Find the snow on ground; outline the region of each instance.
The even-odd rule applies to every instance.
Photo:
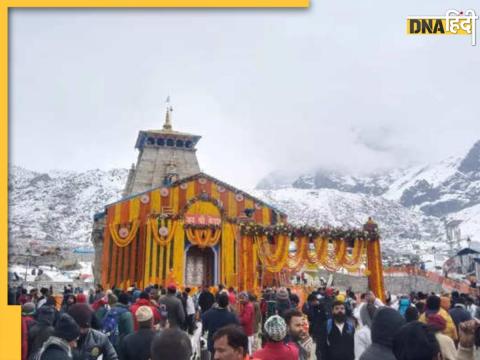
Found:
[[[34,282],[38,274],[38,269],[43,270],[43,273],[47,275],[54,282],[70,282],[74,280],[80,276],[80,275],[87,276],[89,280],[93,280],[92,266],[91,262],[79,262],[81,269],[77,270],[67,271],[60,270],[54,267],[53,266],[53,270],[50,266],[28,267],[18,264],[13,264],[9,265],[9,272],[16,273],[21,279],[25,279],[25,274],[27,274],[27,282]],[[33,268],[37,269],[36,275],[31,274]]]

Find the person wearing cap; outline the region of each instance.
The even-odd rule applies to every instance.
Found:
[[[56,324],[53,334],[45,342],[34,359],[43,360],[69,360],[73,359],[72,349],[76,348],[78,339],[80,335],[80,328],[74,319],[67,314],[61,314]]]
[[[278,315],[283,316],[283,313],[288,310],[292,308],[292,304],[290,300],[290,295],[288,291],[285,287],[280,287],[282,288],[279,288],[276,294],[276,311]]]
[[[239,314],[240,325],[243,327],[244,331],[247,336],[249,340],[249,354],[251,354],[254,341],[254,329],[255,313],[253,304],[250,301],[249,296],[247,292],[241,292],[238,297],[240,305]]]
[[[157,308],[151,303],[149,294],[144,291],[140,293],[138,298],[135,303],[131,305],[130,310],[133,316],[134,326],[134,331],[138,331],[138,323],[136,319],[135,314],[139,307],[142,306],[149,306],[151,309],[153,313],[154,319],[154,324],[158,324],[160,322],[161,318],[160,314]]]
[[[278,359],[287,360],[299,360],[299,352],[297,347],[292,343],[285,343],[284,340],[287,334],[287,326],[284,319],[278,315],[274,315],[267,319],[264,325],[264,328],[267,339],[267,341],[264,346],[253,354],[253,357],[262,360]]]
[[[22,352],[22,360],[26,360],[28,356],[31,351],[31,344],[29,338],[30,329],[34,326],[36,322],[34,318],[35,312],[35,304],[31,302],[27,302],[22,305],[21,330]]]
[[[120,350],[119,352],[120,360],[148,360],[150,357],[150,348],[156,332],[153,325],[153,312],[149,306],[141,306],[136,310],[135,316],[139,327],[136,332],[128,335],[124,338],[120,345]]]
[[[354,353],[354,340],[355,330],[354,325],[347,321],[345,306],[342,302],[334,301],[332,308],[332,319],[327,320],[320,328],[320,332],[317,338],[317,358],[324,360],[352,360],[355,358]]]
[[[97,330],[91,328],[92,323],[92,319],[94,315],[93,309],[87,304],[78,304],[78,303],[71,306],[68,313],[76,322],[80,328],[80,336],[77,343],[77,347],[75,351],[75,358],[93,360],[102,356],[102,360],[118,360],[118,356],[113,346],[110,342],[107,335]]]
[[[172,284],[167,287],[167,294],[159,299],[159,304],[165,306],[168,314],[168,321],[171,327],[182,327],[185,322],[185,314],[183,305],[180,299],[176,295],[176,286]]]
[[[217,330],[228,325],[240,325],[239,321],[236,315],[228,310],[229,303],[229,299],[227,294],[222,293],[218,297],[218,307],[213,307],[206,312],[201,316],[202,324],[202,330],[208,332],[207,345],[209,351],[213,353],[214,349],[213,342],[213,337]]]

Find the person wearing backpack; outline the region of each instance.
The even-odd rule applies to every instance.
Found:
[[[120,345],[126,335],[133,333],[133,319],[132,314],[129,310],[128,305],[128,296],[124,293],[120,293],[119,296],[118,301],[114,301],[118,298],[113,295],[113,303],[103,319],[101,328],[102,332],[106,334],[117,352],[118,354],[120,347]]]
[[[317,339],[317,348],[316,350],[317,358],[323,360],[354,360],[354,340],[355,330],[354,325],[347,320],[344,302],[334,300],[332,308],[332,318],[327,320],[320,328],[320,333]]]
[[[135,316],[140,328],[135,333],[127,335],[122,341],[120,347],[121,351],[119,352],[120,360],[148,360],[150,357],[150,348],[157,331],[154,330],[153,321],[153,312],[149,306],[140,306],[137,310]]]
[[[94,313],[92,308],[87,304],[80,304],[76,304],[71,306],[68,313],[76,322],[80,328],[80,336],[77,342],[77,347],[74,351],[74,359],[91,360],[95,360],[99,358],[103,360],[118,360],[118,356],[113,346],[110,342],[107,335],[97,330],[91,329],[92,320]]]

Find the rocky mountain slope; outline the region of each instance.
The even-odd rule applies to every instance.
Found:
[[[438,163],[360,176],[356,176],[323,169],[289,179],[278,172],[271,174],[260,181],[255,191],[256,195],[285,210],[290,216],[291,222],[353,226],[360,226],[369,216],[373,216],[378,222],[382,230],[384,241],[388,248],[396,250],[426,248],[433,246],[447,248],[445,226],[455,220],[459,227],[463,239],[469,237],[474,241],[480,241],[480,140],[463,157],[450,158]]]
[[[19,167],[13,166],[9,170],[9,253],[21,253],[27,245],[36,246],[62,246],[70,247],[90,245],[89,241],[93,216],[95,212],[102,211],[105,204],[118,200],[124,187],[128,171],[120,168],[108,171],[94,170],[80,173],[64,171],[57,171],[46,173],[39,173]]]

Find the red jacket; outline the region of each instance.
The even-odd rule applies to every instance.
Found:
[[[267,342],[263,348],[253,353],[253,357],[257,359],[264,360],[271,360],[275,359],[288,360],[299,360],[299,353],[298,349],[294,344],[290,343],[286,344],[282,341],[283,342]]]
[[[250,302],[249,302],[243,305],[242,304],[241,310],[239,316],[240,323],[243,328],[246,335],[251,337],[254,333],[254,308],[252,303]]]
[[[22,360],[26,360],[28,356],[28,333],[30,326],[32,326],[35,322],[35,320],[30,316],[22,316],[21,319],[21,339],[22,343],[21,352],[21,356]]]
[[[155,306],[153,306],[149,300],[145,299],[141,299],[139,298],[133,305],[132,303],[130,310],[133,316],[134,322],[134,330],[137,331],[138,329],[138,323],[135,314],[139,307],[142,306],[149,306],[151,309],[153,313],[154,320],[154,324],[155,324],[159,323],[161,318],[160,314],[158,310]]]

